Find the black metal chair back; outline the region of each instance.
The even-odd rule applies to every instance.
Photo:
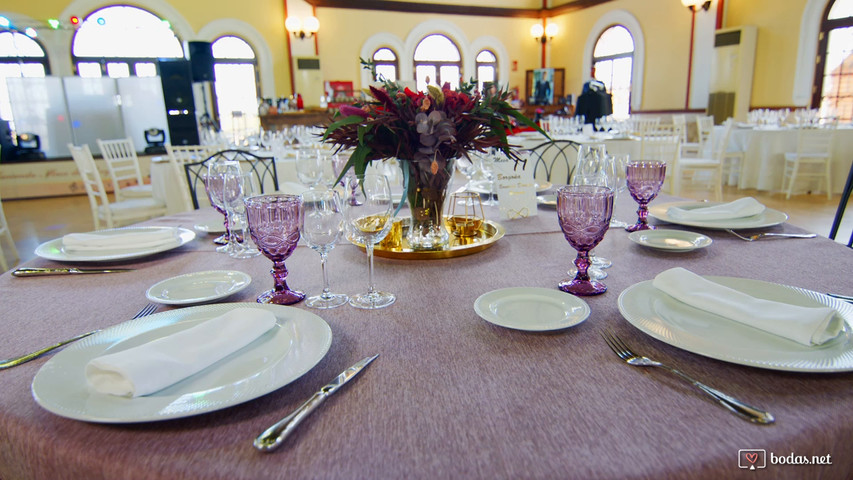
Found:
[[[851,165],[847,180],[832,224],[829,236],[830,239],[835,240],[843,217],[853,189],[853,165]],[[851,235],[847,243],[847,246],[853,248],[853,231],[851,231]]]
[[[239,161],[245,172],[251,170],[255,177],[260,193],[265,193],[265,189],[275,191],[279,190],[279,184],[275,161],[274,157],[260,157],[252,153],[242,150],[230,149],[217,152],[201,161],[184,164],[187,182],[194,209],[199,209],[198,193],[206,194],[203,175],[207,172],[209,162],[215,161],[222,158]]]
[[[569,184],[574,170],[577,164],[577,157],[580,144],[570,140],[552,140],[527,149],[528,163],[533,162],[533,178],[538,181],[546,180],[551,183],[562,184]]]

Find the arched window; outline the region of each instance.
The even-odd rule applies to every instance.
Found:
[[[613,102],[613,116],[618,119],[623,119],[629,117],[631,85],[634,51],[634,41],[628,29],[620,25],[615,25],[606,29],[599,37],[595,44],[593,51],[592,65],[594,70],[594,77],[604,83],[607,89],[611,93]]]
[[[484,83],[495,84],[498,80],[497,69],[498,67],[496,55],[491,51],[487,50],[481,50],[476,57],[477,81],[478,91],[484,91]]]
[[[389,48],[383,47],[375,51],[372,57],[375,67],[376,76],[373,80],[380,81],[384,80],[392,82],[396,82],[398,77],[398,58],[395,52]]]
[[[141,8],[128,6],[109,6],[95,11],[86,18],[76,32],[72,41],[72,60],[80,77],[99,77],[105,75],[114,78],[133,76],[157,76],[156,66],[158,58],[182,58],[184,55],[181,43],[172,30],[168,22]]]
[[[451,88],[456,88],[460,85],[461,71],[461,57],[458,47],[446,36],[439,34],[433,34],[425,37],[420,41],[414,51],[414,63],[416,86],[419,91],[425,91],[427,84],[441,86],[445,83],[449,83]]]
[[[259,122],[257,109],[259,96],[258,89],[258,79],[256,55],[251,45],[241,38],[228,34],[217,39],[212,44],[212,51],[214,59],[215,88],[217,100],[217,106],[222,130],[233,134],[237,131],[254,130],[258,128]]]
[[[45,77],[50,71],[47,57],[44,48],[34,39],[21,33],[12,31],[5,31],[0,34],[0,120],[13,121],[11,102],[5,78],[16,77]],[[10,128],[14,130],[14,126],[10,124]]]
[[[812,108],[819,108],[821,118],[835,118],[843,122],[850,122],[853,118],[853,0],[830,0],[826,8],[820,31],[818,46],[818,59],[815,75],[812,103]]]

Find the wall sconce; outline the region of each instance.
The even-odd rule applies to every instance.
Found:
[[[707,0],[703,2],[702,0],[681,0],[682,4],[689,9],[695,13],[700,7],[703,11],[708,11],[711,5],[711,0]]]
[[[296,37],[303,39],[313,36],[319,29],[319,21],[315,16],[310,16],[303,20],[296,17],[288,17],[285,22],[285,27],[287,31],[292,33]]]
[[[533,38],[544,45],[555,36],[558,32],[558,27],[556,23],[551,23],[543,27],[543,24],[538,23],[531,26],[530,33]]]

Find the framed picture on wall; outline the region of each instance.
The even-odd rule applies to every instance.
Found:
[[[525,95],[524,100],[530,105],[550,105],[558,103],[564,97],[565,68],[545,68],[547,69],[526,70]]]

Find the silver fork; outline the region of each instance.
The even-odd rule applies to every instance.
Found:
[[[770,424],[775,422],[774,416],[770,413],[749,405],[706,385],[675,369],[647,357],[636,354],[616,335],[608,332],[602,332],[602,336],[609,347],[624,361],[630,365],[641,367],[660,367],[687,381],[719,402],[722,406],[738,416],[753,423]]]
[[[0,360],[0,370],[10,368],[25,363],[53,350],[78,340],[92,335],[101,331],[101,328],[96,330],[90,331],[62,341],[50,346],[41,349],[28,354],[13,358],[4,360]],[[154,303],[149,303],[135,315],[131,319],[137,319],[154,313],[159,306]]]
[[[817,236],[815,233],[806,234],[780,233],[766,232],[751,235],[747,236],[744,236],[731,229],[726,229],[726,231],[743,240],[751,242],[766,237],[796,238],[813,238]]]

